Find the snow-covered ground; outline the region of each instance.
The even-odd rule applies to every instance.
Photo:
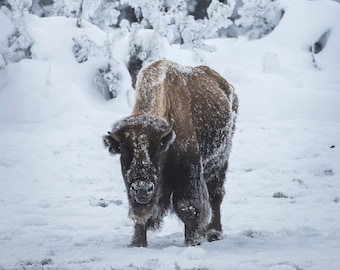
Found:
[[[34,60],[23,60],[0,72],[0,269],[144,269],[196,269],[337,270],[340,266],[340,22],[340,3],[327,0],[310,1],[300,0],[286,0],[284,4],[286,12],[278,27],[268,36],[260,40],[248,41],[244,39],[214,39],[206,42],[218,49],[212,53],[202,53],[207,64],[217,70],[234,85],[240,100],[240,110],[226,185],[226,195],[222,206],[223,240],[194,247],[184,247],[183,226],[174,215],[166,216],[162,231],[149,232],[149,248],[128,248],[134,225],[128,218],[128,203],[120,169],[119,158],[110,156],[103,147],[101,139],[114,121],[129,114],[132,92],[128,83],[123,84],[119,98],[107,102],[94,86],[92,79],[102,60],[92,59],[81,64],[75,61],[72,51],[73,38],[85,34],[101,43],[106,35],[89,23],[79,30],[72,19],[28,17],[28,29],[34,40]],[[195,65],[191,52],[175,47],[164,46],[162,56],[186,65]],[[326,47],[313,57],[309,49],[327,30],[331,30]],[[115,49],[116,55],[124,57],[126,45],[122,39]]]

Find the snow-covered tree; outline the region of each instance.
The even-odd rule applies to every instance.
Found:
[[[7,45],[3,45],[2,54],[5,62],[17,62],[22,59],[31,57],[31,49],[33,42],[27,31],[26,26],[26,18],[32,5],[32,0],[7,0],[9,7],[2,6],[2,11],[11,19],[13,26],[13,31],[8,37],[7,41]]]
[[[93,17],[94,14],[100,5],[101,4],[101,0],[81,0],[77,17],[77,26],[81,28],[81,24],[82,20],[88,20]]]
[[[106,53],[104,49],[103,51],[103,47],[98,45],[86,35],[81,36],[76,38],[73,38],[74,44],[72,50],[77,62],[82,63],[88,61],[89,58],[99,57]]]
[[[124,21],[125,28],[129,31],[129,59],[127,66],[132,78],[132,84],[134,87],[137,74],[144,64],[159,59],[164,38],[171,39],[172,37],[172,32],[169,26],[171,22],[171,18],[168,12],[165,11],[164,2],[156,0],[125,0],[122,2],[131,6],[136,12],[136,16],[140,23],[132,23],[130,27],[126,27],[126,22]],[[140,34],[143,29],[151,29],[154,31],[148,33]]]
[[[133,23],[129,29],[130,33],[129,34],[129,59],[127,65],[127,67],[131,75],[133,88],[135,85],[137,75],[140,70],[144,64],[159,59],[160,55],[159,51],[161,46],[160,42],[160,38],[157,32],[149,30],[146,32],[141,33],[141,25],[137,23]]]
[[[242,0],[244,5],[240,7],[238,11],[240,18],[236,20],[236,24],[242,27],[246,28],[246,35],[251,39],[255,39],[260,38],[269,33],[273,30],[280,20],[282,16],[282,11],[277,0]]]
[[[100,4],[97,9],[92,16],[91,21],[93,23],[102,29],[107,30],[111,27],[112,28],[116,28],[118,25],[119,21],[119,17],[121,13],[119,9],[120,5],[120,1],[118,0],[102,0]]]
[[[40,17],[45,17],[50,16],[54,13],[52,11],[54,0],[33,0],[31,10],[32,13]]]
[[[120,87],[121,75],[118,71],[120,70],[115,68],[119,65],[119,62],[113,59],[108,65],[104,68],[99,69],[96,75],[95,80],[96,83],[98,88],[102,93],[106,99],[109,99],[116,98],[119,92]]]
[[[136,1],[138,0],[124,0],[124,2],[130,5],[137,11],[140,22],[140,28],[153,28],[154,34],[151,38],[148,48],[145,47],[145,41],[143,46],[133,38],[139,36],[132,33],[130,45],[132,59],[136,62],[136,54],[143,55],[147,58],[145,59],[138,57],[143,63],[147,59],[156,60],[159,56],[159,52],[162,41],[162,38],[166,38],[169,43],[181,43],[185,48],[193,50],[194,56],[197,62],[203,62],[199,52],[201,50],[206,50],[210,51],[214,48],[205,45],[203,40],[216,34],[221,27],[226,27],[232,23],[228,18],[232,13],[235,1],[229,1],[227,5],[216,0],[211,1],[207,12],[207,18],[200,20],[195,20],[194,16],[188,14],[187,1],[181,0],[165,1],[151,0]],[[135,27],[132,31],[135,31]]]
[[[193,16],[182,16],[185,14],[179,14],[179,17],[176,17],[176,21],[178,22],[181,35],[183,42],[183,47],[194,50],[193,51],[196,62],[204,62],[198,50],[212,51],[215,49],[204,44],[204,40],[217,34],[217,31],[221,28],[225,28],[232,24],[231,20],[229,18],[232,14],[235,3],[235,1],[230,1],[226,4],[222,3],[217,0],[213,0],[210,4],[207,10],[207,18],[200,20],[195,20]]]
[[[120,72],[117,66],[122,64],[113,57],[111,51],[114,39],[118,39],[123,35],[129,35],[129,56],[125,63],[131,75],[134,86],[137,74],[146,63],[162,58],[164,44],[181,44],[182,48],[192,50],[196,63],[205,63],[201,51],[214,51],[213,47],[206,45],[204,41],[208,38],[218,36],[221,29],[227,29],[235,22],[251,38],[258,38],[270,32],[276,25],[283,14],[277,0],[203,0],[92,0],[6,0],[6,4],[3,8],[12,20],[16,30],[8,38],[8,44],[2,45],[0,63],[6,63],[10,61],[18,61],[23,58],[31,57],[30,50],[33,43],[29,36],[25,27],[25,17],[28,11],[42,17],[51,15],[77,18],[77,24],[80,28],[83,20],[87,20],[111,34],[115,32],[115,38],[108,38],[107,45],[98,45],[87,36],[83,36],[74,38],[73,54],[79,63],[87,62],[90,58],[100,57],[107,58],[107,64],[101,68],[96,76],[96,82],[104,92],[106,98],[116,97],[120,78]],[[110,49],[105,48],[110,45]],[[235,32],[236,35],[241,32]]]
[[[52,9],[52,14],[56,16],[75,17],[77,16],[80,6],[80,0],[54,0],[54,3]]]
[[[108,35],[107,39],[104,45],[103,51],[105,51],[105,55],[108,60],[105,67],[99,69],[97,73],[95,78],[95,82],[98,88],[102,93],[106,99],[116,98],[122,88],[122,84],[124,79],[122,69],[124,68],[122,63],[113,57],[112,48],[115,41],[116,36]]]

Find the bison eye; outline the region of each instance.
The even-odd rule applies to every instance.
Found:
[[[131,164],[133,157],[133,150],[126,146],[122,145],[120,147],[121,151],[120,149],[121,156],[121,160],[124,161],[124,165],[129,166]]]

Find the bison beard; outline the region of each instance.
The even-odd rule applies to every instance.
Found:
[[[166,212],[172,208],[185,225],[185,245],[199,245],[206,236],[209,242],[222,238],[222,228],[220,220],[220,207],[224,194],[224,183],[235,125],[238,105],[238,100],[231,85],[217,73],[206,66],[202,66],[194,68],[184,67],[169,61],[158,61],[143,69],[138,76],[136,86],[136,101],[131,116],[121,120],[114,124],[111,131],[103,137],[104,143],[111,154],[120,154],[122,172],[127,191],[130,207],[129,215],[135,221],[135,231],[130,246],[138,247],[147,246],[147,230],[158,228]]]

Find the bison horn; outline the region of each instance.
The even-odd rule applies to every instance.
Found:
[[[172,130],[173,128],[173,120],[171,120],[169,124],[162,133],[161,135],[161,139],[168,135]]]
[[[118,142],[120,142],[120,138],[119,137],[116,133],[112,132],[108,132],[109,136],[111,137]]]

